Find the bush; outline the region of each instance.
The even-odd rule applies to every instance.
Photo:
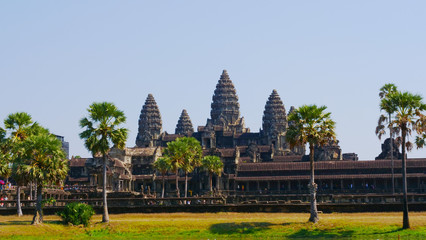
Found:
[[[82,224],[86,227],[89,223],[91,218],[95,213],[92,207],[89,205],[82,203],[73,202],[66,205],[64,210],[58,214],[63,220],[65,224],[66,224],[70,223],[74,225],[78,225]]]

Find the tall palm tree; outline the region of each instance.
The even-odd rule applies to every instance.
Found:
[[[165,192],[165,176],[167,173],[171,168],[170,159],[167,157],[159,157],[153,164],[154,168],[159,172],[161,173],[162,177],[162,192],[161,197],[164,198]]]
[[[6,148],[8,152],[10,162],[12,166],[11,176],[15,181],[17,185],[17,192],[16,190],[17,198],[17,212],[18,216],[22,216],[22,212],[20,200],[20,194],[21,186],[25,185],[28,181],[28,176],[24,174],[19,174],[16,170],[20,168],[22,164],[24,165],[29,164],[23,153],[26,151],[22,147],[22,142],[26,140],[30,136],[48,132],[47,130],[41,127],[38,123],[34,122],[29,114],[24,112],[18,112],[9,115],[4,121],[5,128],[10,131],[10,135],[7,140],[6,144]]]
[[[315,223],[319,220],[316,201],[316,197],[317,185],[314,181],[314,146],[322,146],[331,141],[335,140],[335,122],[330,117],[331,113],[325,111],[327,107],[323,106],[319,107],[315,105],[303,105],[290,114],[287,121],[292,121],[292,123],[289,127],[286,137],[291,147],[309,145],[310,153],[310,181],[309,185],[311,208],[309,221]]]
[[[397,129],[393,130],[389,123],[392,121],[392,115],[395,111],[395,106],[389,105],[388,104],[389,102],[384,101],[388,96],[389,94],[397,92],[397,87],[393,84],[389,83],[384,85],[384,86],[380,88],[379,96],[381,100],[380,105],[380,109],[384,111],[389,115],[387,117],[382,114],[379,118],[378,125],[376,128],[376,135],[378,135],[379,140],[385,133],[385,127],[383,123],[386,121],[388,124],[389,129],[390,133],[390,140],[391,162],[391,166],[392,184],[391,182],[392,188],[392,194],[395,194],[394,175],[394,170],[393,147],[393,138],[395,134],[398,130]]]
[[[200,144],[199,141],[192,137],[183,137],[179,139],[179,140],[183,142],[185,145],[184,160],[182,165],[182,169],[185,173],[185,198],[187,197],[188,189],[188,174],[194,171],[195,168],[200,166],[201,165],[202,153],[202,149]]]
[[[30,136],[21,142],[24,157],[19,160],[25,162],[16,166],[18,166],[16,170],[18,175],[25,175],[30,180],[37,182],[37,195],[36,210],[32,223],[34,226],[43,222],[42,207],[42,196],[43,186],[46,184],[60,184],[66,177],[69,169],[67,160],[66,160],[61,141],[56,138],[57,137],[46,132],[39,134]]]
[[[407,137],[411,135],[412,132],[416,131],[419,133],[424,129],[420,124],[425,118],[423,111],[426,110],[426,105],[422,102],[423,98],[419,95],[412,94],[408,92],[402,92],[399,91],[392,93],[382,100],[382,104],[390,106],[394,106],[396,115],[394,120],[390,122],[390,126],[399,128],[401,132],[402,161],[403,198],[403,228],[405,229],[410,228],[408,212],[407,187],[406,166],[406,158],[407,160],[406,152],[411,150],[413,146],[411,142],[407,141]],[[418,143],[418,147],[422,147],[422,145]]]
[[[209,180],[210,188],[210,192],[213,192],[212,181],[213,174],[219,175],[220,177],[223,170],[223,164],[221,160],[218,156],[204,156],[202,160],[202,168],[209,173]]]
[[[188,173],[192,172],[196,167],[200,166],[201,163],[202,151],[200,143],[194,138],[190,137],[182,137],[175,139],[177,140],[168,143],[165,152],[165,156],[169,157],[171,166],[171,170],[175,172],[176,176],[176,186],[177,196],[180,197],[180,193],[178,183],[179,173],[179,169],[182,169],[185,173],[185,197],[187,197],[187,187]]]
[[[89,115],[88,117],[85,117],[80,120],[80,127],[85,129],[80,134],[80,138],[85,139],[85,147],[95,156],[99,154],[102,155],[103,163],[103,215],[102,222],[109,222],[109,217],[107,203],[107,194],[106,190],[107,180],[107,162],[109,150],[113,146],[119,149],[123,149],[127,138],[128,130],[125,128],[120,128],[119,125],[126,122],[125,114],[117,108],[113,103],[103,102],[91,104],[87,110]]]
[[[179,170],[182,166],[184,161],[184,156],[185,146],[183,142],[177,140],[179,139],[179,138],[174,141],[170,142],[167,143],[167,148],[165,149],[164,156],[168,158],[169,159],[171,171],[173,171],[174,172],[176,177],[175,181],[176,189],[176,193],[177,197],[180,197],[179,182]]]

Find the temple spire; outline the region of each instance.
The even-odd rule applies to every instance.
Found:
[[[224,125],[234,124],[238,120],[240,115],[239,108],[238,97],[234,86],[226,70],[223,71],[218,82],[212,99],[213,101],[211,105],[211,120],[214,125]]]
[[[266,139],[268,145],[273,145],[276,151],[275,154],[283,155],[286,148],[285,136],[287,129],[287,120],[285,108],[283,103],[278,94],[275,88],[270,95],[266,103],[263,117],[262,122],[262,131]]]
[[[162,129],[162,124],[161,115],[159,109],[155,100],[152,94],[148,94],[145,103],[142,108],[139,120],[139,124],[138,133],[136,140],[136,145],[139,147],[147,147],[156,146],[156,141],[161,133]]]
[[[176,126],[175,133],[176,134],[184,135],[187,136],[191,136],[194,131],[192,123],[188,114],[186,110],[184,108],[183,110]]]

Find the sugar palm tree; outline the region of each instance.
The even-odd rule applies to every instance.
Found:
[[[390,122],[390,127],[398,127],[401,132],[402,162],[403,198],[403,228],[405,229],[410,228],[408,212],[407,187],[406,166],[406,161],[407,157],[406,152],[411,150],[414,145],[410,142],[406,138],[416,131],[419,133],[424,129],[420,123],[424,122],[425,116],[423,112],[426,110],[426,105],[422,102],[423,98],[419,95],[412,94],[408,92],[402,92],[398,91],[388,95],[382,102],[384,105],[393,106],[395,107],[395,119]],[[418,147],[422,147],[422,145],[418,143]]]
[[[201,164],[202,153],[202,149],[200,144],[199,141],[192,137],[183,137],[179,139],[179,140],[183,142],[185,145],[184,160],[182,165],[182,169],[185,173],[185,198],[187,197],[188,189],[188,174],[194,171],[195,168],[200,166]]]
[[[303,105],[290,114],[287,121],[292,121],[293,124],[289,126],[289,128],[286,137],[291,147],[309,145],[310,153],[309,152],[310,160],[310,181],[309,185],[311,208],[309,221],[315,223],[319,221],[316,203],[316,197],[317,185],[314,181],[314,146],[322,146],[331,141],[335,140],[335,122],[330,117],[331,113],[325,111],[327,107],[323,106],[319,107],[315,105]]]
[[[106,191],[107,179],[107,168],[108,154],[111,147],[113,146],[119,149],[123,149],[127,138],[128,130],[125,128],[120,128],[119,125],[126,122],[126,118],[123,112],[118,109],[113,103],[103,102],[91,104],[87,110],[89,115],[88,117],[85,117],[80,120],[80,127],[85,129],[80,134],[80,138],[84,139],[86,148],[95,156],[99,154],[102,155],[103,163],[103,215],[102,222],[109,222],[109,217],[107,203],[107,195]]]
[[[165,192],[165,176],[167,173],[171,168],[170,159],[167,157],[159,157],[153,164],[154,168],[159,172],[161,173],[162,177],[162,192],[161,197],[164,198]]]
[[[387,98],[389,94],[397,92],[397,88],[395,84],[387,83],[389,84],[385,84],[382,88],[380,88],[379,96],[381,100],[380,105],[380,109],[388,114],[388,116],[382,115],[379,118],[378,125],[376,128],[376,134],[380,140],[385,133],[385,129],[384,122],[387,122],[388,124],[389,129],[390,133],[390,143],[391,161],[392,189],[392,193],[394,194],[395,193],[394,178],[394,170],[393,147],[393,138],[398,129],[392,129],[391,125],[389,124],[392,120],[392,115],[395,111],[395,106],[389,105],[388,106],[389,102],[384,100],[385,99]]]
[[[194,168],[200,166],[201,162],[202,152],[200,143],[194,138],[190,137],[181,137],[183,138],[178,138],[174,141],[168,143],[165,152],[165,156],[169,157],[171,166],[171,170],[175,172],[176,176],[176,186],[177,196],[180,197],[180,193],[178,183],[179,173],[179,169],[182,169],[185,173],[185,197],[187,197],[187,185],[188,173],[193,172]]]
[[[36,210],[32,223],[34,226],[43,222],[42,207],[42,194],[44,185],[60,184],[66,177],[69,169],[68,162],[65,158],[65,154],[62,149],[62,143],[55,136],[45,132],[39,134],[28,136],[21,144],[21,148],[25,157],[18,160],[24,162],[17,165],[16,172],[20,175],[25,175],[30,180],[37,182],[37,195]]]
[[[221,160],[218,156],[204,156],[202,160],[202,168],[209,173],[209,178],[210,192],[213,192],[212,181],[213,174],[219,175],[220,177],[223,170],[223,164]]]
[[[167,143],[167,147],[165,150],[164,154],[169,160],[170,164],[170,168],[175,174],[176,178],[175,182],[176,186],[176,191],[177,197],[180,197],[179,182],[179,170],[182,166],[184,161],[184,156],[185,146],[183,142],[177,140]]]

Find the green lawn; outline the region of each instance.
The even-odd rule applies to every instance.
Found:
[[[328,239],[332,238],[339,239],[345,238],[350,239],[401,239],[426,239],[426,212],[412,212],[410,216],[412,230],[402,230],[402,213],[347,213],[320,214],[320,222],[316,224],[307,223],[308,214],[294,213],[204,213],[140,214],[114,214],[110,215],[111,222],[107,224],[101,224],[101,215],[96,215],[92,220],[92,224],[88,227],[63,225],[58,216],[45,216],[45,224],[38,226],[30,226],[31,216],[26,216],[19,218],[15,216],[0,216],[0,239],[284,239]]]

